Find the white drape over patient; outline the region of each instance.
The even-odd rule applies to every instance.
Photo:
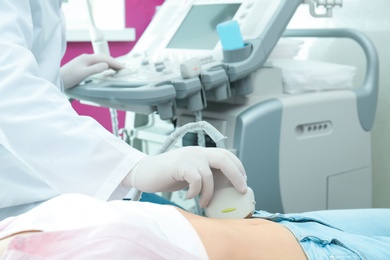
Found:
[[[207,254],[199,237],[188,221],[173,206],[166,206],[143,202],[116,201],[106,202],[83,195],[73,194],[59,196],[50,200],[28,212],[17,217],[4,220],[0,225],[0,238],[23,231],[36,230],[45,232],[32,233],[27,236],[17,236],[12,239],[2,259],[29,259],[129,259],[208,259]]]

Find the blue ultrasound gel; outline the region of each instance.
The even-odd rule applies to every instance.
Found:
[[[217,26],[217,30],[222,46],[223,50],[228,50],[226,51],[233,50],[243,48],[245,44],[244,43],[240,29],[238,23],[234,20],[230,20],[232,21],[228,21],[218,24]]]

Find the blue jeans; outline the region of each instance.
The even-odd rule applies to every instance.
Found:
[[[256,211],[252,217],[267,219],[279,223],[289,229],[297,239],[309,260],[310,259],[390,259],[390,209],[358,209],[354,210],[337,210],[319,211],[296,214],[274,214],[263,211]]]

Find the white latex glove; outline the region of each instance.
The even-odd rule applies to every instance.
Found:
[[[94,74],[100,73],[110,68],[114,70],[119,70],[124,68],[124,65],[110,56],[106,54],[83,54],[73,59],[61,67],[61,75],[65,90],[74,87],[86,78]]]
[[[212,172],[210,168],[221,170],[223,174],[227,177],[238,192],[243,193],[247,192],[246,173],[242,164],[236,156],[227,150],[219,148],[207,148],[195,146],[189,146],[169,151],[160,155],[144,157],[131,171],[128,176],[124,179],[123,184],[134,187],[139,190],[145,192],[167,192],[180,190],[189,186],[187,194],[187,198],[192,198],[200,193],[200,206],[206,208],[214,192],[214,185]]]

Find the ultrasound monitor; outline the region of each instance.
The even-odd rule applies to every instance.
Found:
[[[132,56],[146,55],[150,58],[155,60],[164,59],[168,57],[172,60],[180,61],[194,57],[198,57],[220,62],[222,59],[222,49],[216,29],[217,25],[226,21],[232,20],[236,20],[239,25],[244,39],[253,39],[259,36],[266,28],[270,20],[278,9],[282,0],[194,0],[190,1],[178,0],[169,0],[164,2],[163,7],[157,13],[146,30],[136,44],[130,54]]]
[[[166,48],[172,49],[200,49],[211,50],[215,48],[219,40],[216,28],[218,24],[227,21],[232,20],[234,16],[241,4],[237,3],[231,4],[197,5],[193,6],[168,44]]]

